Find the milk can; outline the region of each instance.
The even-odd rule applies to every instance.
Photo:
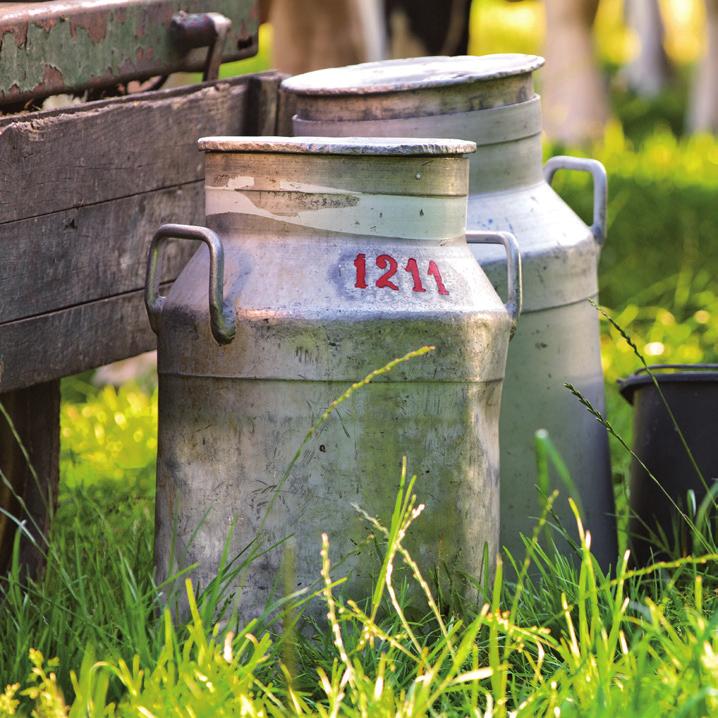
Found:
[[[267,601],[291,590],[319,588],[321,533],[328,533],[334,578],[349,578],[338,590],[356,598],[369,596],[378,568],[375,529],[355,507],[389,524],[405,455],[419,501],[427,505],[406,542],[426,577],[451,573],[454,588],[462,587],[462,573],[479,577],[498,551],[498,416],[508,342],[520,305],[520,259],[515,239],[503,233],[486,233],[477,239],[502,244],[510,259],[506,305],[498,296],[468,248],[465,237],[470,141],[219,137],[199,140],[206,155],[206,227],[163,225],[151,243],[146,291],[149,319],[158,336],[159,390],[159,433],[156,514],[156,560],[159,581],[196,562],[192,576],[206,586],[216,572],[228,538],[229,556],[252,560],[235,582],[240,613],[247,619],[260,614]],[[175,237],[203,242],[165,297],[158,294],[158,261],[164,241]],[[349,387],[392,360],[429,344],[435,351],[401,364],[354,393],[336,408],[287,474],[291,459],[326,408]]]
[[[563,456],[579,492],[595,555],[604,566],[616,559],[616,535],[607,436],[605,430],[564,387],[571,382],[600,412],[605,408],[597,312],[588,300],[597,297],[597,262],[605,237],[606,175],[598,161],[556,156],[542,169],[540,97],[533,90],[532,73],[544,63],[541,57],[522,55],[491,55],[475,57],[437,57],[390,61],[317,71],[289,78],[282,83],[286,122],[291,118],[294,135],[363,136],[424,136],[464,138],[479,145],[471,160],[468,228],[475,230],[507,230],[515,234],[521,248],[524,273],[524,308],[521,326],[510,348],[501,413],[501,541],[518,559],[524,554],[520,533],[530,535],[541,506],[537,490],[534,435],[537,428],[547,429]],[[594,186],[594,224],[588,228],[549,186],[557,170],[576,170],[592,174]],[[500,281],[502,258],[493,248],[477,246],[472,250],[496,287]],[[562,524],[575,535],[575,521],[566,499],[567,488],[557,485],[562,494],[555,507]]]

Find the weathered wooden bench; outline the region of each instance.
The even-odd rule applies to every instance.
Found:
[[[60,378],[155,348],[155,343],[143,306],[143,291],[147,243],[162,222],[203,223],[203,158],[195,146],[202,135],[275,134],[278,74],[268,73],[97,100],[56,110],[21,112],[44,97],[61,92],[107,92],[118,85],[180,71],[215,73],[220,60],[237,60],[257,52],[257,0],[101,0],[91,5],[81,0],[36,3],[0,3],[0,111],[12,113],[0,117],[0,398],[14,425],[27,457],[6,420],[0,415],[0,573],[8,567],[16,525],[7,514],[22,518],[33,535],[46,531],[58,483]],[[167,254],[162,280],[171,282],[193,250],[179,245]],[[21,561],[32,570],[43,560],[30,541],[21,542]],[[232,23],[218,26],[210,11],[226,16]],[[179,11],[194,14],[177,23]]]

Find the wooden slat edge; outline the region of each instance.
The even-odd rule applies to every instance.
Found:
[[[6,392],[63,377],[142,353],[156,348],[156,338],[149,325],[144,305],[143,290],[125,294],[0,326],[0,393]],[[163,291],[169,288],[163,284]]]

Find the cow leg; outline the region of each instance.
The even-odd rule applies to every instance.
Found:
[[[462,55],[468,52],[470,11],[472,6],[470,0],[449,0],[439,3],[428,0],[385,0],[386,23],[389,29],[389,55],[394,58],[430,55]]]
[[[671,72],[671,67],[663,45],[664,27],[658,0],[625,0],[625,10],[627,24],[638,36],[640,44],[639,53],[625,68],[623,73],[629,88],[641,96],[650,97],[657,95],[667,85]]]
[[[692,91],[687,121],[688,128],[692,132],[718,132],[718,0],[705,0],[707,39],[705,52],[700,62]]]
[[[377,0],[289,0],[272,0],[269,18],[273,28],[273,66],[279,71],[294,74],[327,67],[335,67],[367,61],[371,52],[377,51],[376,27],[370,28],[364,26],[379,14],[371,7]]]
[[[592,34],[592,27],[598,7],[598,0],[545,0],[546,12],[545,67],[542,71],[542,88],[544,126],[549,137],[568,144],[577,144],[600,137],[609,114],[609,106],[606,86],[598,65]]]

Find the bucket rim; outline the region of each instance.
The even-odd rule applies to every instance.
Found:
[[[636,390],[646,386],[653,385],[653,378],[660,384],[687,383],[718,383],[718,363],[705,363],[701,364],[659,364],[642,367],[627,378],[618,380],[619,392],[628,403],[632,404]],[[665,371],[669,371],[673,373],[661,374]]]

